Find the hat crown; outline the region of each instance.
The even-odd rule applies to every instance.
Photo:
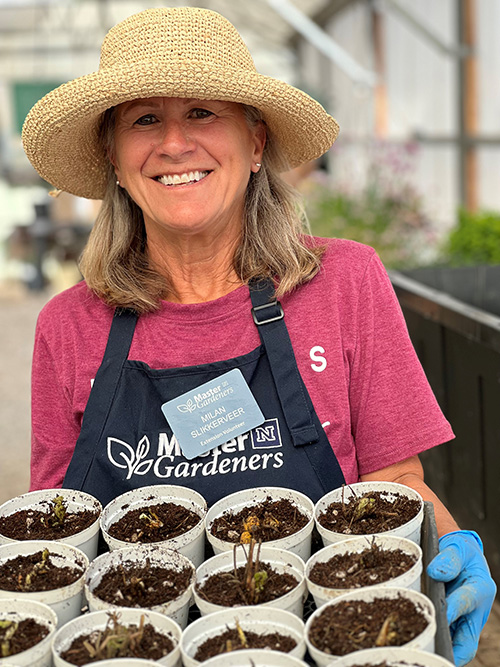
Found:
[[[107,34],[102,45],[100,63],[100,69],[115,67],[130,67],[142,62],[170,65],[174,62],[178,65],[196,63],[203,66],[248,70],[255,71],[255,65],[247,47],[232,24],[217,12],[193,7],[182,7],[178,8],[156,8],[143,11],[130,17],[113,27]]]

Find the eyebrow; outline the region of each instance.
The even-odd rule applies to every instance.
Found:
[[[161,106],[160,103],[151,100],[147,101],[144,99],[140,99],[136,100],[133,100],[124,104],[123,112],[126,113],[135,109],[142,106],[150,108],[157,108]]]
[[[161,106],[161,102],[156,101],[155,98],[140,98],[123,103],[127,111],[141,105],[148,106],[156,107]],[[207,102],[210,100],[199,100],[195,98],[177,98],[182,99],[186,106],[187,106],[194,102]]]

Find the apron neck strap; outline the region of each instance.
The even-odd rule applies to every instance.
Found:
[[[279,301],[276,300],[273,283],[270,279],[250,281],[249,287],[252,304],[252,315],[268,357],[271,370],[284,414],[295,446],[299,446],[317,442],[319,438],[318,432],[312,418],[312,412],[306,397],[303,382],[298,369],[293,349],[284,319],[284,312]]]
[[[122,365],[128,357],[138,317],[137,313],[133,310],[117,308],[114,313],[111,329],[103,359],[112,359],[119,364],[120,370]]]
[[[283,411],[295,446],[299,446],[317,442],[319,438],[318,432],[312,418],[311,410],[297,365],[293,349],[284,319],[284,312],[279,301],[276,300],[272,279],[250,281],[249,287],[252,304],[252,315],[267,355]],[[117,380],[123,364],[127,360],[138,317],[134,311],[116,309],[104,357],[107,363],[111,364],[116,368]]]

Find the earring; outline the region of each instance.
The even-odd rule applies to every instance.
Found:
[[[256,164],[256,167],[260,168],[262,165],[262,164],[258,162],[254,164]]]
[[[116,185],[120,186],[120,181],[118,180],[116,180]]]

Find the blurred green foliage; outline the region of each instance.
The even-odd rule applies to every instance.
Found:
[[[374,247],[387,267],[405,269],[429,263],[429,249],[435,248],[437,244],[433,226],[424,211],[422,198],[411,184],[419,148],[414,142],[398,143],[375,141],[368,148],[368,166],[363,185],[356,186],[349,182],[343,186],[336,183],[318,183],[307,198],[307,211],[313,235],[351,239]]]
[[[451,231],[444,245],[443,254],[443,261],[452,266],[486,264],[500,264],[500,212],[472,212],[461,209],[458,215],[458,223]]]
[[[315,183],[306,198],[308,215],[313,235],[351,239],[374,247],[387,267],[402,270],[432,264],[455,266],[486,264],[500,264],[500,212],[472,212],[462,209],[457,212],[458,222],[443,238],[437,231],[425,211],[422,198],[411,184],[416,168],[419,151],[415,142],[397,143],[376,140],[368,148],[368,166],[363,185],[355,187],[354,178],[342,185],[317,176]]]
[[[388,192],[373,181],[358,193],[352,193],[330,190],[325,187],[318,188],[309,198],[307,209],[313,235],[351,239],[374,247],[387,267],[396,268],[408,268],[423,264],[423,252],[434,240],[431,224],[423,212],[420,199],[410,186],[405,186],[396,191]]]

